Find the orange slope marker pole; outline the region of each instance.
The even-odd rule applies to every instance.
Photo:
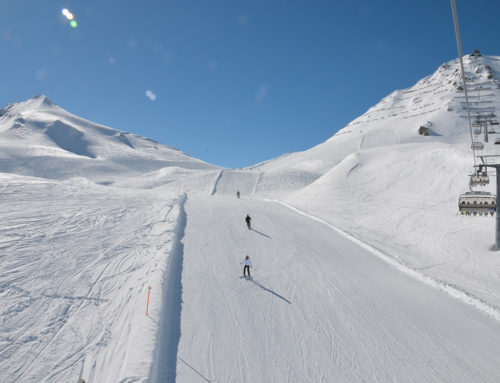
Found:
[[[150,294],[151,286],[149,286],[148,291],[147,305],[146,310],[146,316],[148,316],[148,312],[149,304]]]

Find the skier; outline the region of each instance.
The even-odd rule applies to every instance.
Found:
[[[236,194],[238,199],[240,199],[240,194],[239,189]]]
[[[246,218],[245,219],[245,220],[247,224],[248,229],[250,230],[251,228],[251,223],[250,225],[251,217],[247,214]]]
[[[248,272],[248,278],[251,278],[250,271],[251,266],[252,268],[252,263],[249,256],[247,255],[245,258],[244,262],[244,266],[243,273],[245,278],[246,276],[246,272]]]

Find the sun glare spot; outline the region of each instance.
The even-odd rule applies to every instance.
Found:
[[[62,15],[69,21],[69,25],[73,28],[75,28],[79,25],[78,24],[74,18],[74,16],[67,8],[63,8],[61,11]]]
[[[74,15],[66,8],[63,8],[65,9],[61,9],[63,10],[61,11],[64,16],[69,20],[73,20],[74,19]]]

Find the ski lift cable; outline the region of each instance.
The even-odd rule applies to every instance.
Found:
[[[451,4],[452,8],[454,23],[456,38],[459,55],[460,62],[463,81],[465,98],[466,100],[466,106],[469,124],[471,140],[472,144],[474,142],[472,130],[472,126],[469,105],[468,95],[467,90],[465,73],[464,68],[462,51],[461,44],[456,7],[455,0],[451,0]],[[476,159],[475,150],[476,149],[472,148],[474,161],[474,166],[476,166]]]

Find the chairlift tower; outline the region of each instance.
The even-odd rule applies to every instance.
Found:
[[[487,119],[484,119],[484,141],[487,142],[488,142],[488,124]]]
[[[484,114],[480,114],[478,113],[476,117],[476,121],[472,123],[472,125],[476,124],[481,128],[479,128],[484,134],[484,142],[488,142],[488,135],[494,131],[494,129],[489,127],[491,126],[489,125],[498,125],[495,122],[496,115],[492,113]]]
[[[500,196],[500,163],[496,163],[495,159],[500,159],[500,155],[479,155],[478,158],[483,162],[479,165],[480,171],[482,167],[490,168],[494,168],[496,171],[496,196]],[[495,221],[496,219],[495,241],[495,249],[496,251],[500,250],[500,203],[496,203],[496,214]],[[488,163],[488,159],[492,159],[494,163]]]
[[[500,194],[500,163],[496,163],[495,158],[500,158],[500,155],[477,155],[482,163],[477,166],[476,157],[476,150],[482,150],[484,146],[483,142],[474,141],[470,109],[465,71],[464,68],[462,51],[455,0],[451,0],[452,10],[458,51],[459,53],[460,65],[463,82],[463,86],[465,97],[468,120],[472,144],[471,146],[474,163],[474,167],[477,168],[476,174],[471,176],[471,192],[463,194],[459,199],[459,209],[462,214],[473,215],[486,215],[496,213],[495,250],[500,250],[500,205],[496,199]],[[487,184],[488,178],[482,168],[489,168],[487,167],[496,169],[496,197],[488,192],[476,192],[472,191],[473,184],[480,184],[484,180]],[[482,116],[484,120],[478,117],[477,121],[479,127],[484,124],[485,135],[483,140],[488,141],[488,118],[495,118],[492,112],[490,116]],[[473,55],[476,59],[481,56],[479,50],[475,50]],[[488,163],[488,159],[492,159],[492,163]]]

